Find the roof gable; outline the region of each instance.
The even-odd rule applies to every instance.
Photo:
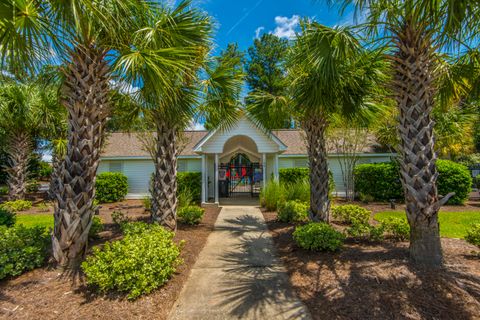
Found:
[[[277,137],[273,134],[254,122],[244,115],[233,125],[233,126],[227,129],[217,129],[210,132],[194,147],[194,151],[198,153],[223,153],[225,145],[231,138],[238,136],[246,136],[255,142],[258,152],[262,153],[277,152],[284,152],[288,147]]]

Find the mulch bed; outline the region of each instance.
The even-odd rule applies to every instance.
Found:
[[[288,271],[291,284],[299,297],[309,309],[314,319],[480,319],[480,259],[477,255],[479,250],[462,240],[454,239],[441,239],[446,263],[445,269],[439,271],[417,270],[408,263],[408,243],[393,243],[387,241],[379,244],[347,242],[339,253],[325,253],[305,251],[297,247],[292,240],[293,225],[276,222],[276,212],[263,212],[279,254]]]
[[[75,283],[67,279],[63,279],[59,271],[48,267],[37,269],[10,280],[0,282],[0,319],[165,319],[179,295],[200,252],[203,248],[221,209],[214,207],[207,207],[205,216],[199,226],[189,226],[179,225],[175,238],[176,241],[185,240],[186,242],[181,254],[184,264],[177,268],[177,272],[167,284],[150,294],[133,301],[127,301],[125,297],[113,294],[101,295],[91,291],[84,285],[81,279]],[[103,221],[107,223],[106,231],[102,232],[96,244],[120,237],[120,232],[112,225],[108,225],[111,221],[110,214],[112,210],[121,210],[127,212],[132,219],[145,219],[149,216],[145,213],[140,201],[129,201],[105,206],[100,211],[100,215]]]

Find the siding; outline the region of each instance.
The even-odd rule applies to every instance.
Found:
[[[122,163],[122,173],[126,175],[128,179],[128,184],[129,188],[127,198],[138,198],[148,194],[149,192],[149,184],[151,175],[154,171],[154,166],[152,161],[147,159],[132,159],[130,160],[104,160],[100,162],[98,173],[109,172],[111,167],[111,163]],[[201,159],[194,158],[192,159],[179,159],[179,162],[184,163],[184,166],[179,163],[179,167],[184,167],[188,171],[201,172]]]

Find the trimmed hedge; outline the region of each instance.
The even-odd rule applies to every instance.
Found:
[[[455,192],[455,195],[449,199],[448,204],[456,204],[454,205],[463,204],[467,200],[471,191],[472,183],[472,179],[470,172],[466,166],[447,160],[437,160],[437,167],[439,174],[437,182],[438,190],[438,194],[444,196],[451,192]]]
[[[370,195],[377,201],[388,201],[391,199],[404,199],[403,190],[400,179],[399,166],[393,162],[388,163],[366,164],[358,165],[354,170],[355,187],[356,191],[364,195]],[[454,196],[450,198],[447,204],[463,204],[468,198],[472,184],[472,180],[468,168],[460,164],[447,160],[437,160],[437,167],[439,174],[437,182],[438,191],[439,195],[445,196],[450,192],[455,192]]]
[[[403,199],[403,191],[399,173],[399,168],[397,164],[393,162],[386,162],[388,163],[365,164],[358,165],[354,169],[354,176],[355,190],[362,194],[372,196],[375,201],[388,201],[391,199]]]
[[[128,192],[128,181],[127,177],[123,174],[118,172],[104,172],[97,176],[95,185],[96,191],[95,198],[101,203],[110,203],[119,201],[124,199]]]
[[[177,172],[178,193],[180,193],[184,190],[188,190],[193,199],[197,201],[201,199],[201,172]]]

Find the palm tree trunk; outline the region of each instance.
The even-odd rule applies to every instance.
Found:
[[[327,123],[324,117],[320,115],[311,115],[310,118],[303,121],[303,126],[307,139],[307,149],[309,158],[310,172],[309,176],[310,182],[310,219],[314,221],[320,221],[329,222],[330,218],[329,182],[329,178],[327,156],[325,134]]]
[[[63,102],[68,111],[68,139],[67,152],[61,168],[59,183],[59,192],[54,214],[55,219],[54,232],[52,237],[53,255],[61,267],[76,269],[84,258],[87,248],[88,234],[94,213],[93,202],[95,194],[95,185],[96,173],[104,137],[104,129],[109,109],[109,68],[105,59],[105,51],[91,47],[78,46],[71,54],[71,61],[67,66],[64,72],[66,77],[63,92],[65,98]]]
[[[420,25],[406,22],[404,26],[397,36],[397,51],[393,59],[395,73],[394,82],[394,90],[400,114],[399,119],[399,131],[401,139],[400,150],[401,160],[401,178],[405,194],[406,212],[411,229],[410,238],[410,255],[413,262],[418,265],[433,267],[442,266],[443,258],[439,233],[438,212],[440,207],[446,202],[451,194],[439,201],[436,184],[438,173],[435,163],[437,158],[434,148],[433,125],[431,114],[434,103],[434,79],[431,38],[431,33]]]
[[[152,195],[152,208],[151,212],[152,220],[175,232],[177,225],[176,217],[177,205],[177,148],[176,143],[177,137],[177,129],[169,124],[163,119],[157,120],[157,138],[156,155],[154,159],[155,169],[153,187],[151,191]]]
[[[32,146],[30,136],[22,131],[14,134],[9,137],[9,144],[6,150],[8,158],[7,162],[8,164],[6,170],[8,177],[7,183],[9,188],[9,200],[17,200],[25,198],[27,182],[28,167],[28,163],[31,153]]]

